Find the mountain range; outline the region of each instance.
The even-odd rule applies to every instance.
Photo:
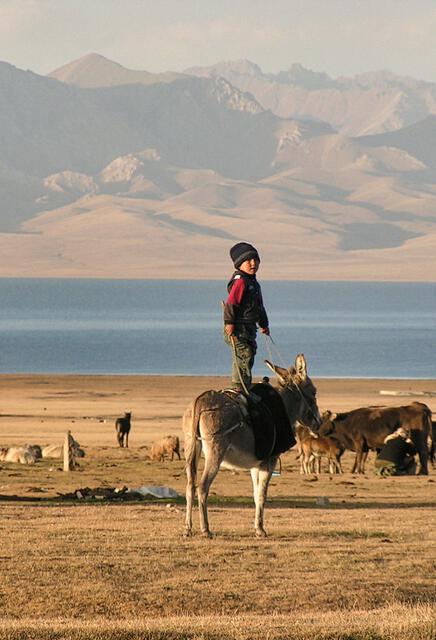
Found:
[[[247,60],[158,74],[130,70],[97,54],[91,54],[43,76],[0,62],[0,276],[124,277],[129,278],[224,278],[232,270],[227,249],[238,240],[252,241],[262,254],[262,278],[299,279],[436,280],[436,85],[384,72],[334,79],[293,64],[288,71],[269,75]]]

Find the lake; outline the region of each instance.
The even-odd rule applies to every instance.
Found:
[[[226,283],[216,281],[99,280],[77,279],[0,279],[0,373],[37,373],[226,375],[230,372],[230,351],[223,342],[221,300],[226,297]],[[304,353],[313,377],[436,378],[436,285],[420,283],[284,282],[260,280],[274,343],[260,334],[254,375],[261,376],[268,373],[263,360],[272,358],[280,366],[290,366],[298,352]]]

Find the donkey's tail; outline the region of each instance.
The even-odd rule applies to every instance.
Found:
[[[191,478],[191,480],[195,485],[197,472],[198,463],[201,453],[202,447],[200,435],[201,400],[207,391],[196,398],[191,405],[190,409],[185,413],[183,421],[184,441],[184,451],[186,463],[185,468]]]

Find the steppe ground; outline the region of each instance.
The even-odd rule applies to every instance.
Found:
[[[269,538],[260,541],[252,536],[253,510],[249,472],[221,471],[213,485],[210,509],[211,524],[216,537],[183,539],[184,461],[151,462],[145,447],[163,434],[180,434],[180,416],[191,398],[207,388],[224,388],[224,378],[177,377],[1,375],[0,445],[61,443],[68,429],[87,450],[78,470],[65,474],[59,461],[43,461],[31,466],[0,463],[0,525],[1,531],[0,638],[142,639],[175,638],[287,638],[429,640],[436,637],[435,526],[436,470],[425,476],[378,479],[373,475],[371,456],[364,476],[351,475],[352,453],[345,454],[343,476],[300,477],[295,450],[282,456],[281,475],[272,479],[266,516]],[[316,380],[320,409],[345,410],[372,404],[403,404],[422,399],[435,411],[436,398],[381,396],[379,390],[436,391],[436,381],[376,380]],[[156,484],[176,489],[183,496],[172,500],[142,500],[68,499],[61,496],[82,488],[135,487]],[[129,410],[133,412],[130,448],[120,450],[115,441],[114,418]]]

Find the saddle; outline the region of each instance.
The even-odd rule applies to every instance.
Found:
[[[226,389],[225,393],[237,401],[243,413],[247,414],[255,436],[255,455],[258,460],[264,460],[272,456],[280,455],[296,444],[295,437],[282,400],[279,393],[269,384],[257,383],[250,389],[248,397]]]

